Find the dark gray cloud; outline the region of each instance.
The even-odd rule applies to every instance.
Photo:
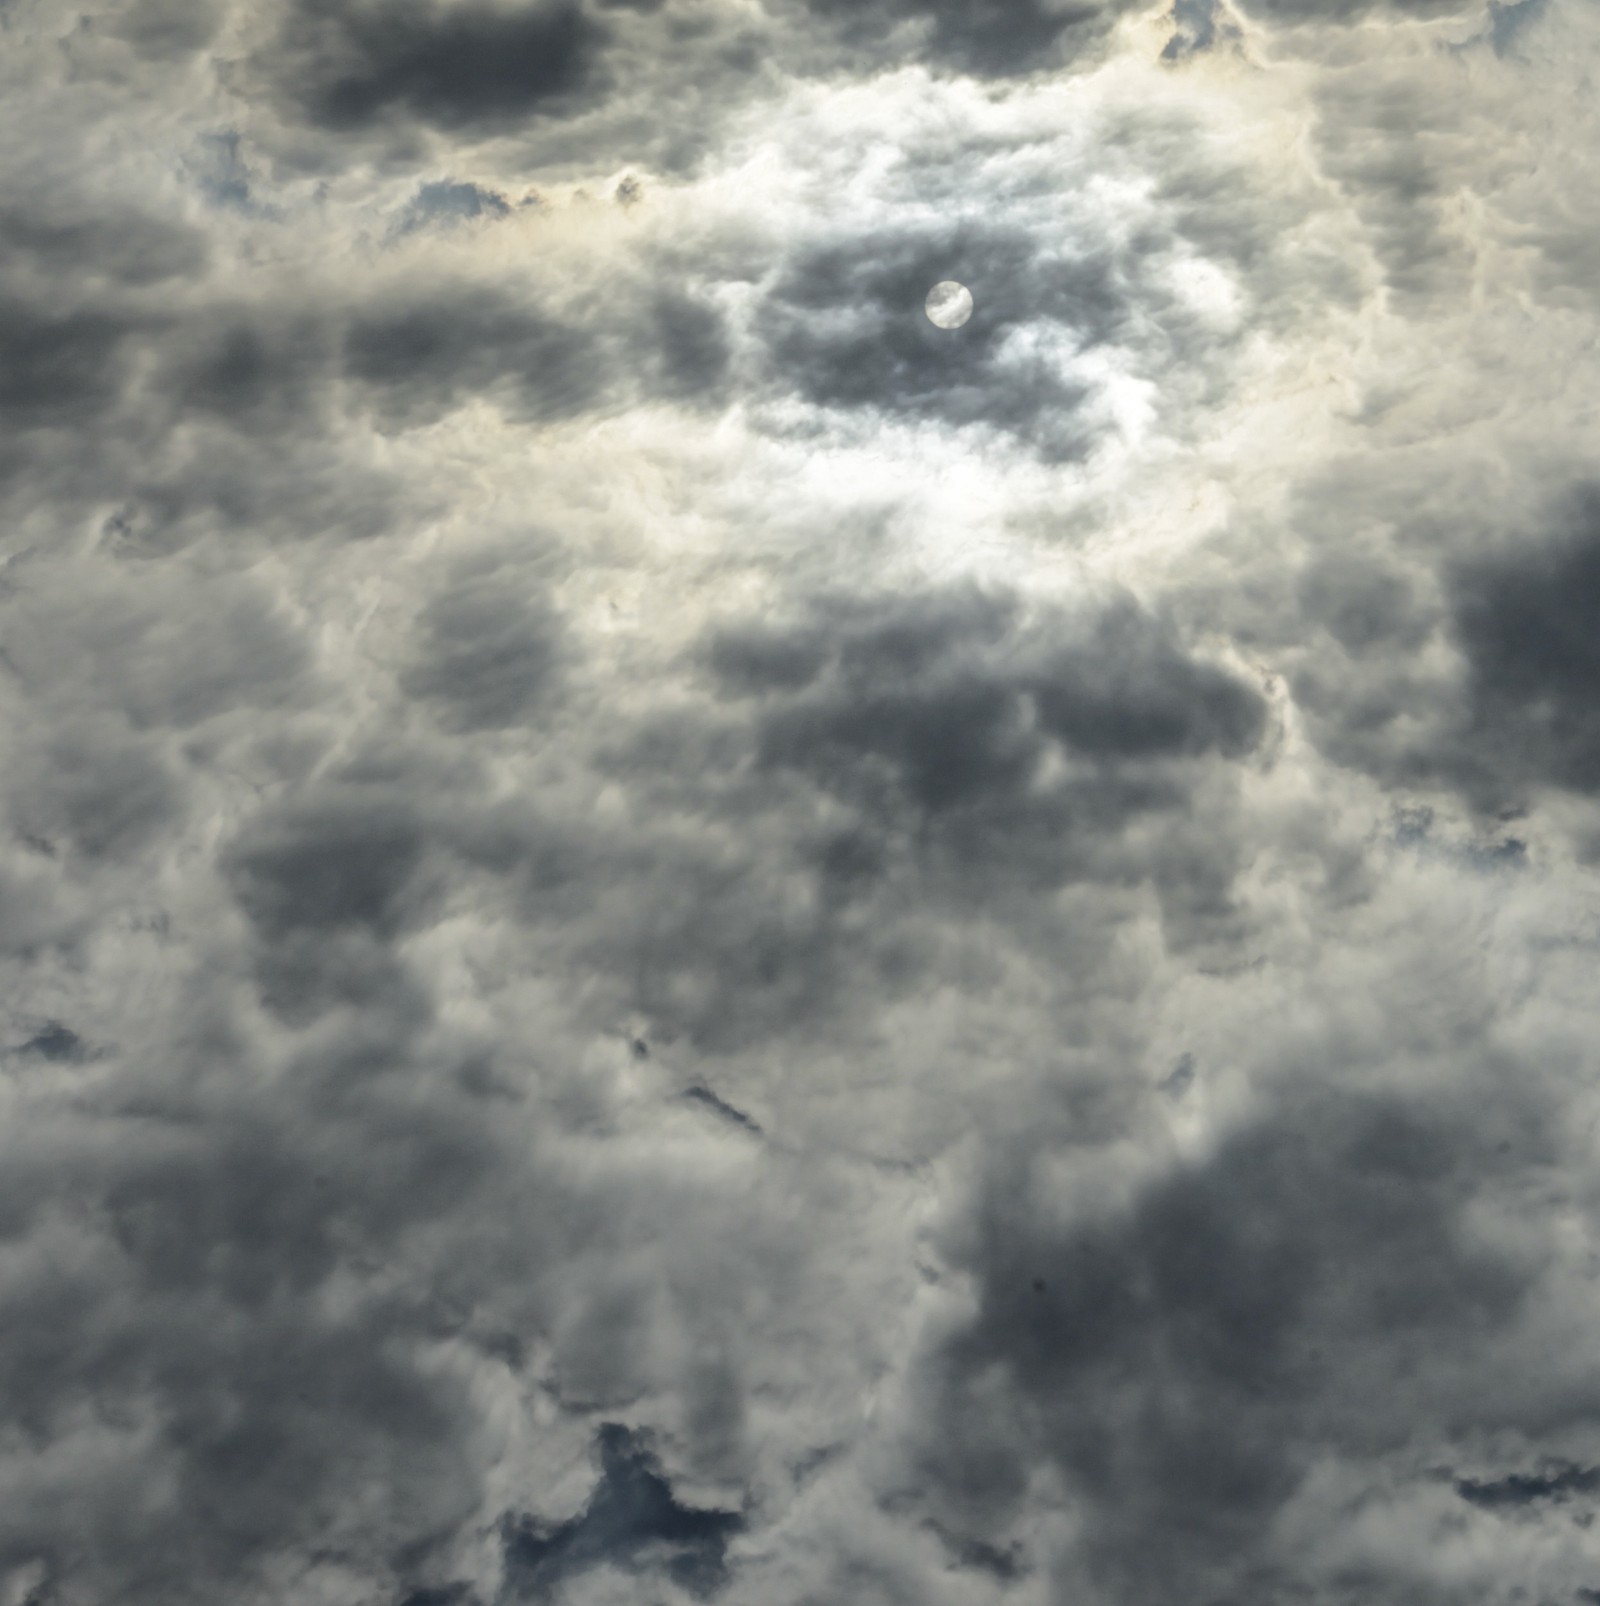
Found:
[[[579,411],[596,399],[602,380],[593,339],[533,309],[489,295],[462,297],[449,294],[354,317],[345,340],[345,363],[352,378],[365,387],[381,417],[398,426],[429,421],[473,395],[490,394],[531,419],[548,419]]]
[[[855,48],[894,49],[894,31],[910,26],[916,43],[905,50],[947,67],[988,77],[1007,77],[1058,63],[1100,42],[1117,17],[1132,8],[1123,0],[984,0],[963,6],[951,0],[882,0],[852,7],[839,0],[805,0],[810,12],[839,26],[844,40]]]
[[[5,331],[0,348],[4,377],[0,382],[0,414],[11,431],[68,427],[81,420],[91,420],[113,406],[128,371],[128,327],[106,312],[84,308],[49,312],[16,298],[0,306],[0,325]]]
[[[69,1061],[79,1057],[83,1045],[75,1032],[60,1023],[52,1021],[45,1024],[38,1033],[13,1051],[20,1054],[33,1054],[51,1062]]]
[[[259,136],[290,170],[322,173],[374,159],[409,177],[429,143],[474,145],[510,139],[553,175],[641,164],[656,173],[685,173],[699,165],[785,59],[803,71],[825,70],[840,59],[836,40],[819,53],[813,41],[776,26],[766,7],[727,6],[723,0],[479,0],[432,0],[420,6],[385,0],[294,0],[251,30],[252,48],[220,66],[220,76],[270,116]]]
[[[286,1021],[305,1022],[342,1006],[412,1016],[423,1004],[393,948],[395,940],[425,917],[438,890],[428,874],[430,837],[426,821],[409,801],[397,775],[379,758],[373,774],[360,765],[293,806],[262,813],[229,846],[222,865],[229,887],[259,941],[255,963],[262,1004]]]
[[[964,821],[987,860],[996,856],[988,832],[1002,820],[1069,838],[1073,827],[1116,830],[1121,812],[1172,801],[1162,766],[1211,754],[1241,758],[1259,743],[1266,723],[1262,696],[1234,675],[1189,657],[1167,626],[1126,598],[1113,598],[1084,618],[1058,617],[1024,622],[1017,599],[972,590],[902,599],[877,607],[846,599],[819,604],[811,619],[787,632],[728,632],[711,643],[711,663],[729,689],[764,696],[758,749],[764,765],[804,772],[872,817],[891,817],[903,807],[923,821]],[[1080,781],[1039,788],[1039,770],[1052,747],[1090,766]]]
[[[173,552],[222,526],[296,539],[369,535],[394,526],[401,495],[418,511],[430,502],[427,488],[401,488],[394,464],[349,438],[372,422],[389,434],[427,426],[472,401],[484,400],[519,418],[549,420],[615,407],[639,394],[714,405],[725,396],[731,353],[723,318],[696,288],[665,278],[614,307],[597,295],[555,306],[524,283],[413,283],[353,300],[323,293],[288,301],[256,285],[210,280],[211,252],[203,231],[173,215],[79,196],[29,195],[8,206],[0,222],[9,251],[0,282],[4,315],[0,413],[7,421],[0,476],[26,502],[42,484],[125,553]],[[271,232],[286,225],[226,163],[206,180],[212,202]],[[478,205],[493,213],[493,192],[469,187]],[[237,143],[217,146],[232,161]]]
[[[1037,1460],[1056,1467],[1083,1522],[1087,1554],[1080,1563],[1109,1601],[1154,1603],[1272,1597],[1345,1600],[1356,1579],[1325,1578],[1273,1544],[1274,1521],[1319,1462],[1336,1455],[1370,1464],[1447,1446],[1463,1403],[1476,1389],[1475,1424],[1514,1423],[1528,1403],[1499,1388],[1500,1344],[1513,1330],[1532,1287],[1533,1270],[1472,1235],[1464,1209],[1498,1165],[1492,1121],[1446,1104],[1328,1090],[1248,1122],[1218,1150],[1088,1225],[1052,1226],[1028,1204],[1031,1184],[1057,1144],[1073,1144],[1069,1122],[999,1155],[959,1239],[958,1264],[979,1286],[978,1314],[937,1357],[941,1415],[926,1442],[945,1522],[960,1516],[979,1540],[1006,1532]],[[1411,1584],[1366,1575],[1358,1586],[1367,1600],[1413,1599]]]
[[[725,824],[769,860],[793,853],[817,891],[804,915],[762,911],[756,864],[707,864],[692,902],[629,939],[629,968],[650,981],[637,1003],[653,1020],[708,1044],[745,1041],[753,1031],[804,1030],[819,1011],[849,1009],[863,983],[895,992],[914,983],[926,964],[910,934],[890,926],[874,937],[870,913],[912,902],[957,909],[980,897],[993,920],[1030,923],[1029,905],[1043,889],[1098,882],[1152,884],[1173,945],[1238,941],[1238,913],[1228,891],[1241,863],[1241,843],[1225,834],[1192,836],[1186,820],[1198,793],[1259,745],[1268,723],[1263,698],[1236,675],[1190,656],[1167,624],[1117,596],[1076,614],[1025,618],[1019,598],[961,588],[883,599],[826,598],[788,624],[722,626],[707,645],[707,664],[739,715],[739,726],[712,739],[679,728],[658,756],[652,739],[627,751],[632,784],[682,803],[683,775],[694,774],[702,810],[724,795]],[[796,781],[825,803],[831,824],[771,840],[762,817],[792,808]]]
[[[1470,743],[1485,772],[1551,782],[1591,793],[1600,787],[1600,725],[1593,714],[1600,689],[1600,651],[1590,624],[1589,602],[1600,585],[1600,491],[1584,485],[1558,514],[1556,530],[1538,545],[1519,547],[1461,567],[1452,577],[1451,596],[1454,631],[1467,660],[1471,705]]]
[[[406,1228],[469,1194],[487,1156],[468,1124],[437,1107],[425,1124],[388,1123],[362,1094],[331,1067],[303,1066],[298,1116],[270,1109],[223,1074],[204,1117],[157,1066],[123,1065],[97,1138],[85,1130],[12,1176],[4,1209],[12,1234],[46,1233],[70,1200],[95,1201],[96,1233],[76,1260],[45,1271],[30,1295],[28,1328],[14,1327],[0,1374],[8,1416],[42,1441],[71,1442],[75,1417],[104,1411],[114,1425],[83,1449],[53,1517],[35,1500],[13,1505],[0,1529],[0,1553],[8,1570],[43,1558],[44,1581],[63,1597],[190,1600],[253,1587],[257,1567],[284,1544],[360,1548],[380,1572],[463,1515],[471,1502],[472,1461],[460,1436],[466,1403],[458,1387],[417,1368],[413,1344],[439,1325],[438,1312],[397,1288],[337,1315],[315,1311],[334,1269],[367,1259],[370,1276]],[[340,1512],[352,1479],[382,1486],[389,1558],[368,1550],[374,1535],[353,1532]],[[366,1129],[362,1161],[344,1154],[338,1132],[350,1122]],[[220,1069],[216,1043],[192,1067],[205,1077]]]
[[[1338,652],[1310,662],[1296,678],[1297,695],[1330,751],[1400,784],[1448,784],[1487,814],[1520,809],[1540,788],[1555,787],[1592,795],[1600,785],[1600,732],[1591,715],[1600,669],[1588,627],[1587,601],[1600,576],[1600,497],[1584,483],[1535,513],[1535,533],[1512,544],[1499,534],[1478,534],[1473,554],[1448,561],[1436,573],[1374,553],[1330,553],[1306,566],[1298,593],[1307,618],[1333,636]],[[1415,672],[1424,652],[1448,653],[1455,662],[1445,681]]]
[[[420,659],[401,675],[401,688],[410,696],[437,703],[450,727],[466,731],[501,728],[527,720],[553,686],[561,654],[560,618],[505,565],[463,565],[427,604],[423,615],[425,644]]]
[[[0,213],[0,241],[4,245],[6,277],[13,282],[25,275],[44,285],[59,285],[62,279],[81,279],[137,288],[195,276],[206,266],[210,250],[205,234],[178,218],[159,216],[123,202],[97,205],[89,199],[35,194]]]
[[[499,123],[567,110],[594,85],[605,28],[573,0],[551,0],[512,7],[478,4],[399,5],[376,0],[297,0],[287,15],[268,65],[283,89],[317,125],[334,132],[358,130],[400,114],[446,129]]]
[[[418,865],[422,846],[418,827],[404,816],[385,818],[369,803],[341,811],[332,809],[294,814],[270,835],[264,821],[255,838],[235,848],[232,877],[242,905],[258,927],[270,937],[358,929],[392,934],[401,916],[401,899]]]
[[[683,1094],[684,1098],[710,1111],[721,1119],[756,1135],[761,1133],[760,1125],[705,1087],[696,1086],[688,1089]]]

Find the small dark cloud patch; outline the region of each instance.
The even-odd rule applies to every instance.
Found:
[[[758,1123],[704,1086],[694,1086],[684,1091],[681,1098],[709,1111],[723,1121],[760,1136],[763,1130]]]
[[[15,1051],[20,1054],[35,1056],[51,1063],[71,1062],[83,1056],[84,1046],[78,1034],[59,1022],[51,1021]]]
[[[727,1546],[745,1525],[739,1513],[685,1507],[678,1501],[643,1439],[619,1424],[604,1424],[598,1435],[601,1477],[581,1515],[553,1527],[526,1516],[505,1522],[504,1543],[507,1586],[519,1599],[549,1600],[566,1581],[604,1565],[639,1574],[661,1570],[678,1586],[703,1599],[716,1593],[728,1582]]]
[[[1513,1474],[1494,1480],[1458,1479],[1455,1484],[1456,1493],[1467,1502],[1488,1509],[1519,1509],[1550,1501],[1561,1501],[1571,1497],[1600,1494],[1600,1468],[1566,1464],[1538,1474]]]
[[[732,357],[730,340],[722,314],[709,303],[677,288],[660,287],[647,298],[647,312],[637,345],[645,354],[645,378],[651,393],[666,399],[692,403],[708,403],[725,396]]]
[[[1600,604],[1600,487],[1586,486],[1573,497],[1556,536],[1535,546],[1521,544],[1490,559],[1457,569],[1452,590],[1455,633],[1469,662],[1474,770],[1505,765],[1512,773],[1591,793],[1600,791],[1600,632],[1595,629],[1596,606]]]
[[[50,427],[75,428],[101,415],[117,401],[127,372],[129,324],[92,306],[52,311],[23,299],[7,297],[0,287],[0,421],[10,430]]]
[[[1425,805],[1413,805],[1395,810],[1394,838],[1397,844],[1410,847],[1417,846],[1428,841],[1435,821],[1435,810]]]
[[[597,62],[607,33],[580,5],[564,0],[507,7],[482,3],[444,4],[437,0],[297,0],[267,65],[290,100],[297,102],[313,123],[331,132],[352,133],[400,116],[450,131],[498,125],[574,109],[595,85]]]
[[[157,383],[175,411],[286,438],[339,402],[339,380],[352,387],[345,394],[385,432],[433,424],[459,406],[481,397],[524,423],[552,422],[604,405],[611,398],[618,367],[604,332],[579,316],[559,316],[504,287],[455,283],[358,306],[310,307],[291,314],[271,307],[225,305],[209,309],[168,340]],[[32,361],[61,394],[61,407],[88,407],[111,378],[95,369],[101,325],[106,350],[114,354],[125,331],[104,319],[51,344],[49,326],[23,348],[18,361]],[[643,352],[647,377],[678,388],[697,383],[695,375],[722,360],[703,348],[718,335],[657,317],[641,319],[632,353]],[[36,412],[51,395],[36,384],[32,401]],[[480,195],[481,216],[499,215]],[[73,354],[74,339],[85,348],[81,363]],[[4,378],[0,376],[0,410],[5,406]]]

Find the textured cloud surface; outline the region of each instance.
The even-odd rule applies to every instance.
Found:
[[[3,0],[0,15],[0,1606],[673,1606],[1542,1606],[1600,1599],[1600,264],[1600,11],[1579,0],[366,0]],[[972,320],[941,331],[922,312],[930,285],[969,285]]]

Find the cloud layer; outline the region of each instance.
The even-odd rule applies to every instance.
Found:
[[[940,4],[924,0],[145,0],[118,6],[0,4],[0,1090],[7,1104],[0,1182],[0,1604],[483,1606],[687,1601],[1037,1606],[1554,1606],[1600,1593],[1595,1023],[1600,783],[1596,427],[1595,18],[1581,0]],[[972,321],[937,330],[922,299],[946,277],[972,288]]]

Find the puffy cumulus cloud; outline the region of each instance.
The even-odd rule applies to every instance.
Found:
[[[1575,1602],[1599,1591],[1595,1286],[1596,568],[1593,12],[1579,0],[1100,4],[658,0],[145,0],[115,9],[22,0],[0,7],[0,1301],[0,1599],[17,1606],[298,1601],[337,1606],[915,1600],[945,1606]],[[972,321],[936,330],[922,297],[946,276],[972,287]]]

